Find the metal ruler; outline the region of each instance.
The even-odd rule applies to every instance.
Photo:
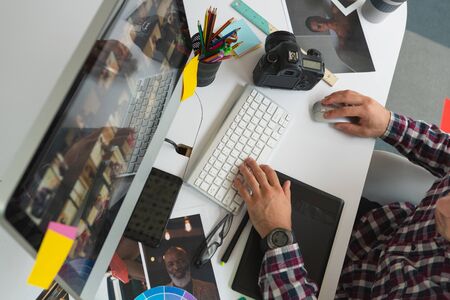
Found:
[[[271,24],[264,18],[256,12],[254,10],[241,0],[233,0],[231,6],[244,17],[262,31],[268,35],[273,32],[279,30]],[[327,69],[325,69],[325,73],[323,79],[328,85],[333,86],[336,82],[338,78],[330,71]],[[304,53],[307,53],[302,49],[300,50]],[[268,1],[274,1],[270,0]]]

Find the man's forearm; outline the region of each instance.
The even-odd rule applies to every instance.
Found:
[[[450,136],[434,125],[430,125],[424,122],[419,121],[415,121],[402,115],[391,113],[391,119],[388,128],[385,133],[381,138],[388,143],[396,147],[397,150],[413,162],[424,167],[436,176],[441,177],[450,172]]]
[[[262,293],[263,299],[316,299],[316,294],[318,290],[317,286],[314,282],[307,280],[307,272],[304,266],[303,259],[301,255],[297,244],[295,244],[267,251],[263,259],[259,279],[259,284]]]

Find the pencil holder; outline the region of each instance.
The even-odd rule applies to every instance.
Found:
[[[197,79],[197,86],[200,87],[204,87],[210,85],[214,80],[216,76],[216,74],[222,62],[207,63],[200,61],[198,66]]]
[[[197,86],[200,87],[204,87],[210,85],[214,80],[217,72],[220,66],[221,62],[206,63],[206,62],[199,61],[197,77]],[[192,47],[195,53],[199,52],[200,45],[200,41],[199,34],[197,33],[192,36]]]

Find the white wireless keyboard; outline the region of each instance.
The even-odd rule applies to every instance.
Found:
[[[281,107],[265,96],[253,86],[247,86],[245,90],[227,117],[224,123],[199,161],[189,176],[187,182],[209,198],[234,214],[238,213],[243,204],[243,200],[231,184],[238,173],[238,168],[246,158],[251,157],[260,163],[265,163],[285,132],[291,116]]]

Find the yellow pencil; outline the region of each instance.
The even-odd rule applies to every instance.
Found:
[[[206,10],[205,15],[204,21],[203,32],[203,38],[206,42],[207,23],[208,25],[208,10]]]

